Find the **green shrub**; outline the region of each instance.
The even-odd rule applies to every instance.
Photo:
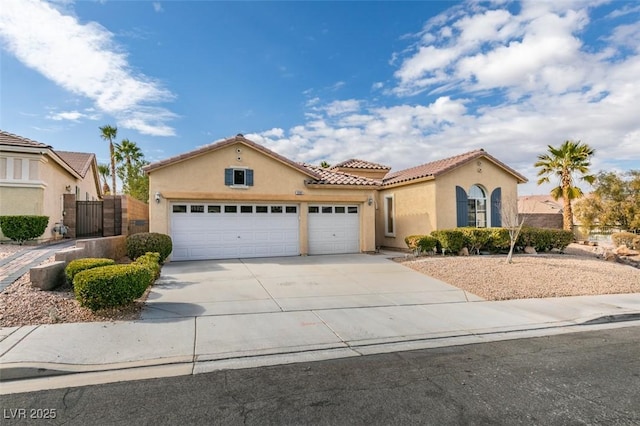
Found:
[[[149,268],[138,264],[129,264],[125,265],[112,265],[99,267],[82,271],[76,275],[73,282],[75,295],[81,306],[86,307],[94,311],[99,309],[122,306],[131,303],[136,299],[142,296],[153,278]]]
[[[404,240],[407,246],[410,250],[414,251],[418,249],[418,244],[420,239],[426,235],[412,235],[405,237],[405,239]]]
[[[511,239],[510,240],[509,230],[505,228],[489,228],[491,237],[487,244],[486,249],[493,253],[498,252],[510,249]]]
[[[12,240],[21,244],[25,241],[37,238],[44,233],[48,224],[49,218],[48,216],[34,216],[22,215],[20,216],[0,216],[0,227],[4,235]]]
[[[418,247],[421,252],[430,252],[437,251],[440,247],[438,239],[428,235],[426,235],[421,237],[418,241]]]
[[[410,235],[405,238],[405,242],[409,248],[413,251],[424,252],[432,252],[435,250],[439,249],[439,243],[437,239],[429,235]]]
[[[172,241],[170,236],[158,233],[139,233],[128,236],[126,240],[126,245],[127,255],[130,259],[134,260],[148,252],[157,252],[160,256],[160,263],[163,263],[172,251]]]
[[[457,228],[462,232],[464,236],[467,248],[472,252],[478,253],[482,249],[486,249],[490,243],[492,238],[492,234],[491,229],[485,228],[477,228],[465,227],[463,228]]]
[[[69,283],[73,283],[74,278],[76,274],[82,271],[98,267],[116,264],[114,260],[106,258],[82,258],[71,261],[66,267],[65,270],[65,275]]]
[[[621,232],[617,233],[612,233],[611,238],[613,243],[616,247],[620,246],[624,244],[629,248],[637,250],[640,249],[640,235],[627,232]]]
[[[451,253],[456,254],[464,247],[466,246],[466,240],[465,236],[461,230],[457,229],[451,229],[445,230],[432,231],[431,236],[435,237],[439,242],[441,248]]]
[[[550,248],[555,248],[561,250],[565,249],[565,248],[576,239],[572,231],[555,229],[548,230],[552,233],[552,247]]]
[[[153,253],[149,252],[139,257],[138,257],[134,263],[148,268],[152,276],[150,285],[151,284],[160,277],[161,266],[159,262],[160,258],[159,254],[155,252]]]
[[[574,240],[573,232],[564,230],[554,229],[539,228],[523,227],[520,233],[517,244],[523,246],[529,246],[534,247],[536,251],[548,251],[554,248],[562,250]]]

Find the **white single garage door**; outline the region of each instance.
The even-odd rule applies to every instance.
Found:
[[[322,254],[331,254],[354,253],[360,252],[360,244],[359,231],[360,223],[358,206],[332,205],[310,205],[308,212],[309,255]]]
[[[286,256],[299,255],[299,214],[297,205],[271,204],[233,204],[204,202],[202,203],[173,203],[171,207],[171,234],[173,242],[172,260],[194,260]]]

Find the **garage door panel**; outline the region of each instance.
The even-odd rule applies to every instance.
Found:
[[[356,212],[360,211],[357,206],[340,206],[320,205],[310,207],[308,219],[309,229],[309,254],[331,254],[354,253],[360,251],[359,232],[359,227],[360,221],[358,213],[345,213],[350,210]]]
[[[245,257],[290,256],[299,254],[299,221],[296,207],[293,208],[295,214],[277,213],[258,213],[254,205],[249,212],[241,213],[241,204],[233,205],[215,202],[215,208],[206,202],[196,204],[205,208],[203,213],[192,212],[191,203],[178,203],[182,206],[186,206],[186,213],[171,213],[171,232],[174,245],[172,260],[205,259],[221,259]],[[281,205],[275,208],[284,212],[285,208]],[[185,211],[184,207],[172,210]],[[203,210],[197,207],[193,211]]]

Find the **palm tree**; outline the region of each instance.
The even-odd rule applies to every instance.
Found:
[[[101,138],[104,140],[109,141],[110,156],[111,166],[112,188],[113,189],[112,194],[116,196],[116,167],[114,147],[113,141],[117,135],[117,127],[106,125],[99,128],[101,132]]]
[[[99,164],[98,166],[98,170],[99,174],[102,178],[103,182],[102,191],[103,189],[103,194],[106,194],[111,192],[108,184],[107,181],[111,174],[110,173],[110,169],[108,164]]]
[[[583,193],[581,189],[574,185],[574,173],[578,173],[581,180],[593,185],[596,176],[589,174],[590,158],[595,152],[595,150],[579,141],[576,142],[567,140],[560,147],[556,148],[549,145],[548,148],[549,153],[538,156],[538,161],[533,165],[540,169],[537,176],[539,176],[538,185],[549,182],[550,175],[556,175],[559,180],[559,185],[551,190],[550,195],[556,200],[563,196],[563,228],[566,230],[572,230],[573,220],[573,215],[571,201],[582,197]]]
[[[115,159],[117,163],[124,163],[122,167],[117,169],[120,177],[123,181],[124,185],[128,187],[129,181],[132,174],[134,174],[133,167],[134,165],[139,166],[145,157],[142,152],[135,142],[132,142],[127,139],[123,139],[120,144],[115,144]]]

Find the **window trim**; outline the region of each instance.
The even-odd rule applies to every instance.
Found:
[[[395,207],[395,194],[384,195],[384,231],[386,237],[396,237],[396,232]],[[389,201],[391,201],[391,211],[389,211]],[[391,224],[391,230],[389,230],[389,224]]]
[[[468,209],[468,214],[469,218],[467,222],[467,226],[478,228],[490,228],[490,207],[488,208],[487,191],[482,185],[478,184],[474,184],[469,188],[469,193],[467,197]],[[472,194],[474,186],[476,187],[482,192],[483,198],[475,198]],[[484,223],[481,227],[478,220],[478,213],[484,213]],[[479,211],[479,205],[481,201],[484,201],[484,209]],[[472,214],[474,218],[474,222],[472,225],[469,220]],[[473,210],[471,207],[471,202],[473,202]]]
[[[235,189],[248,189],[254,185],[254,170],[248,167],[242,166],[232,166],[225,169],[225,186]],[[235,183],[236,177],[236,173],[242,171],[244,178],[244,184]]]

